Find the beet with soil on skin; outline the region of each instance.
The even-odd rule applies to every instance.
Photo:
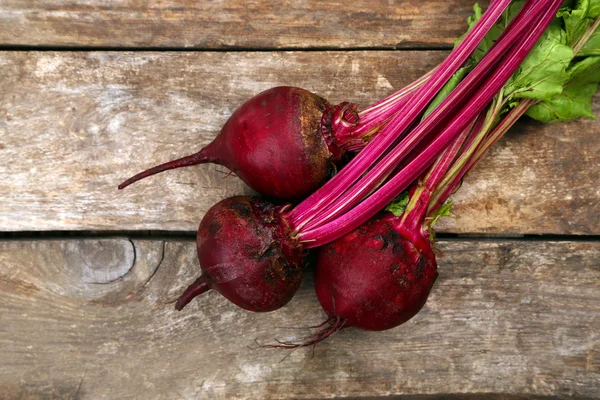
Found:
[[[333,107],[324,99],[304,89],[283,86],[270,89],[259,94],[248,100],[235,111],[224,125],[219,134],[212,142],[195,154],[154,167],[138,174],[119,185],[120,190],[143,178],[171,169],[207,163],[219,164],[228,168],[252,188],[263,195],[285,199],[297,199],[307,196],[323,184],[336,171],[336,164],[342,160],[344,152],[336,143],[333,133],[334,125],[344,120],[357,121],[356,107],[348,102]]]
[[[412,318],[423,306],[438,275],[436,260],[429,241],[425,236],[415,239],[410,237],[399,223],[401,219],[386,211],[383,216],[372,220],[350,233],[320,249],[317,260],[317,266],[315,278],[315,288],[319,302],[330,318],[339,318],[345,321],[344,326],[376,331],[394,328]]]
[[[276,310],[286,304],[294,295],[300,284],[303,266],[304,252],[291,238],[285,224],[281,219],[282,206],[278,207],[269,202],[256,197],[238,196],[225,199],[215,205],[206,213],[198,229],[197,248],[202,274],[184,293],[175,305],[179,311],[194,298],[210,289],[216,290],[229,300],[240,307],[252,311],[264,312]]]
[[[378,215],[348,234],[320,248],[316,257],[315,288],[318,300],[328,317],[322,324],[316,327],[319,331],[301,339],[289,341],[278,340],[278,344],[262,346],[276,348],[295,348],[315,345],[342,329],[349,327],[372,331],[380,331],[394,328],[404,323],[418,313],[424,305],[438,275],[436,259],[426,232],[414,234],[414,230],[408,230],[402,219],[389,212],[385,212]]]

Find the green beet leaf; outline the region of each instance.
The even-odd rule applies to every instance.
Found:
[[[600,31],[598,28],[588,40],[578,53],[577,56],[600,56]]]
[[[502,15],[498,22],[492,27],[488,33],[480,43],[474,52],[471,57],[471,62],[472,66],[480,61],[495,42],[524,4],[525,0],[518,0],[513,2]],[[455,47],[463,40],[466,35],[482,17],[483,11],[480,6],[476,3],[473,8],[474,14],[467,19],[468,27],[468,31],[455,41]]]
[[[592,23],[592,19],[588,18],[588,13],[590,4],[589,0],[579,0],[574,8],[562,8],[557,14],[557,16],[563,19],[567,38],[567,45],[574,46],[578,39],[588,30]]]
[[[409,202],[409,195],[407,191],[405,191],[398,196],[390,203],[386,206],[385,210],[392,212],[395,216],[400,217],[404,212]]]
[[[599,18],[600,16],[600,0],[591,0],[589,5],[588,14],[588,18],[593,18],[591,19]]]
[[[442,216],[450,216],[451,214],[451,207],[453,203],[453,200],[448,200],[437,210],[435,212],[433,216],[433,219],[430,225],[430,226],[434,226],[437,222]]]
[[[573,120],[582,117],[595,118],[592,111],[592,99],[600,82],[600,57],[588,57],[574,64],[568,69],[569,79],[562,93],[553,97],[549,100],[537,104],[529,108],[525,114],[541,122],[561,122]]]
[[[573,49],[566,44],[567,36],[556,19],[545,32],[536,45],[512,77],[508,81],[504,92],[506,98],[525,98],[545,101],[561,93],[564,85],[570,77],[566,71],[573,57]]]
[[[463,67],[458,70],[454,74],[442,88],[438,93],[431,103],[428,108],[425,112],[423,118],[424,119],[454,90],[470,70],[472,68],[468,66],[467,67]]]

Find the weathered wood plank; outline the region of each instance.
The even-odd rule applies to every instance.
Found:
[[[440,259],[440,277],[424,310],[406,325],[386,332],[368,332],[346,329],[313,349],[292,352],[252,348],[255,339],[267,343],[274,337],[292,337],[307,331],[278,328],[312,325],[324,317],[314,296],[309,272],[297,297],[285,309],[261,315],[237,309],[215,292],[198,299],[182,312],[174,312],[172,301],[194,277],[198,268],[193,242],[132,241],[120,238],[95,240],[0,242],[0,398],[266,398],[270,399],[427,394],[474,394],[546,395],[597,398],[600,386],[600,242],[448,241],[438,244],[445,255]]]
[[[446,52],[379,52],[191,53],[95,52],[83,53],[0,52],[0,174],[0,193],[6,194],[0,204],[0,231],[47,230],[195,230],[203,213],[220,198],[247,191],[241,182],[220,167],[204,166],[162,174],[118,192],[115,187],[123,179],[151,165],[194,151],[211,140],[230,114],[244,100],[269,87],[284,84],[300,86],[319,93],[334,102],[350,100],[366,105],[406,84],[442,60]],[[600,122],[587,120],[549,126],[528,122],[520,124],[469,177],[456,196],[455,217],[440,223],[440,231],[503,234],[600,234],[600,156]],[[600,110],[597,96],[594,111]]]
[[[67,2],[60,0],[0,0],[0,45],[61,46],[79,46],[228,49],[235,48],[279,49],[284,48],[363,48],[376,47],[381,48],[448,47],[466,30],[466,18],[472,14],[473,0],[427,0],[416,2],[389,0],[322,1],[318,0],[259,1],[221,0],[217,1],[157,0],[140,1],[130,0],[114,0],[107,2],[80,0]]]

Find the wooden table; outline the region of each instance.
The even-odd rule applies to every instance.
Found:
[[[115,185],[134,172],[199,148],[213,138],[229,115],[242,101],[264,89],[281,84],[301,86],[335,101],[350,100],[366,105],[405,85],[441,61],[465,27],[473,0],[376,1],[372,0],[339,1],[295,0],[280,1],[90,0],[0,0],[0,279],[0,399],[81,398],[85,399],[222,398],[317,399],[337,397],[433,399],[437,398],[600,398],[600,122],[588,120],[547,126],[525,120],[516,126],[464,183],[455,198],[454,216],[440,223],[440,276],[424,310],[398,329],[377,333],[347,329],[316,347],[289,352],[254,348],[254,339],[264,342],[305,333],[285,328],[313,325],[324,318],[313,292],[310,270],[296,298],[282,310],[265,315],[236,309],[216,293],[205,294],[182,312],[173,311],[173,300],[198,273],[193,234],[205,210],[221,198],[250,190],[220,167],[206,166],[166,173],[118,192]],[[593,109],[600,114],[599,96]]]

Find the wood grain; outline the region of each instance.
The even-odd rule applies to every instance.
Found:
[[[417,47],[448,48],[467,28],[466,19],[472,12],[473,0],[427,0],[416,2],[400,0],[380,0],[328,1],[312,0],[258,1],[224,0],[195,1],[183,0],[116,0],[100,2],[93,0],[64,1],[60,0],[0,0],[0,45],[103,47],[235,49],[348,48],[413,48]]]
[[[335,102],[350,100],[366,105],[403,86],[441,61],[446,52],[366,52],[198,53],[106,52],[0,52],[0,159],[0,231],[89,230],[171,230],[194,231],[204,212],[220,199],[249,190],[222,167],[204,166],[165,173],[134,185],[121,192],[115,186],[129,176],[155,164],[195,151],[212,139],[234,109],[252,95],[275,85],[296,85],[316,92]],[[456,196],[455,216],[442,222],[439,227],[442,232],[509,234],[600,234],[600,143],[600,122],[584,120],[572,123],[547,126],[530,122],[518,125],[467,180]],[[594,111],[600,110],[597,96]]]
[[[196,398],[219,399],[242,398],[329,398],[335,396],[366,396],[471,394],[484,398],[488,394],[598,398],[600,383],[600,242],[488,241],[441,241],[440,276],[424,309],[406,325],[382,333],[346,329],[314,349],[301,349],[294,352],[253,348],[255,338],[262,343],[272,342],[273,337],[290,338],[308,333],[304,330],[282,328],[314,325],[324,318],[313,292],[310,270],[295,300],[278,312],[258,314],[237,309],[214,291],[192,302],[182,313],[174,311],[172,301],[197,274],[198,268],[193,242],[111,239],[0,242],[0,399],[31,398]]]

